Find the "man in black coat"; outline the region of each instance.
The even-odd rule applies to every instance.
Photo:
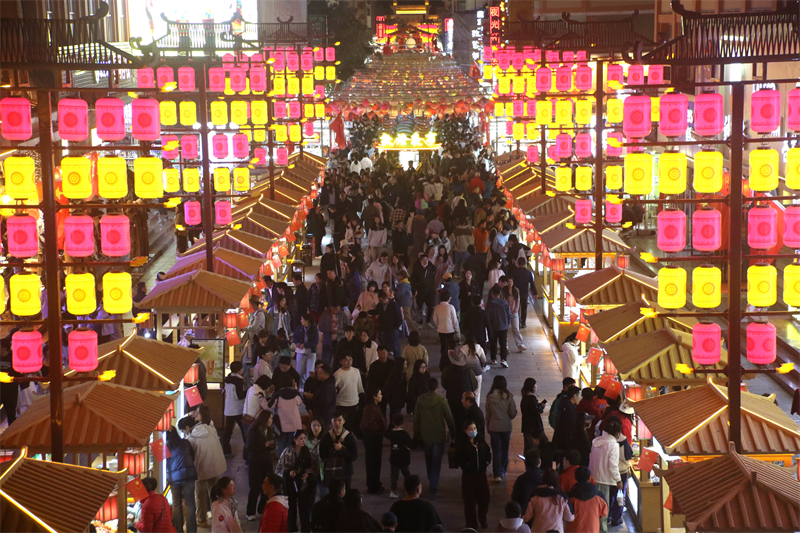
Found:
[[[457,427],[462,427],[465,421],[470,420],[475,423],[478,434],[477,437],[481,440],[485,440],[485,418],[483,413],[479,406],[476,403],[475,392],[464,392],[461,400],[463,408],[464,408],[461,420],[456,422]]]
[[[515,480],[512,491],[511,499],[519,504],[526,509],[535,489],[539,487],[542,482],[543,472],[540,468],[540,454],[538,450],[529,450],[525,452],[525,461],[526,471]]]
[[[472,304],[462,317],[462,331],[469,332],[474,336],[476,342],[483,348],[484,352],[488,354],[492,331],[486,311],[481,306],[481,294],[474,294],[472,297]]]
[[[293,311],[291,316],[292,320],[292,326],[293,330],[300,326],[302,316],[308,312],[310,303],[310,292],[303,282],[303,275],[299,272],[293,273],[294,294],[291,302],[292,306],[291,310]]]
[[[534,280],[533,272],[528,269],[525,258],[519,258],[516,266],[510,271],[510,277],[513,279],[514,287],[518,289],[520,294],[519,326],[521,329],[526,327],[526,323],[528,302],[528,297],[531,293],[535,299],[538,295]]]
[[[310,210],[306,220],[308,232],[315,240],[315,256],[322,256],[323,253],[321,244],[322,240],[326,233],[325,220],[322,212],[323,208],[321,205]]]
[[[334,478],[328,482],[329,493],[322,498],[313,506],[312,513],[311,527],[313,532],[318,533],[325,533],[335,531],[344,505],[343,498],[346,491],[344,480],[340,478]]]
[[[580,400],[580,387],[573,385],[568,388],[558,406],[558,410],[552,442],[555,446],[557,450],[564,451],[574,448],[577,441],[575,436],[576,426],[576,407]]]
[[[486,257],[476,253],[474,245],[469,245],[467,249],[469,256],[464,261],[462,267],[463,270],[472,270],[475,279],[478,285],[482,289],[486,280]]]
[[[331,421],[336,405],[336,388],[332,370],[328,365],[324,364],[317,367],[317,384],[311,402],[313,416],[321,419],[326,430],[330,429]]]
[[[435,287],[435,279],[436,269],[425,254],[420,254],[419,261],[414,267],[412,272],[410,281],[417,300],[418,309],[422,310],[424,304],[428,306],[426,322],[430,325],[433,315],[433,310],[435,303],[436,294]]]
[[[320,263],[320,272],[327,278],[327,271],[331,270],[334,271],[337,277],[341,277],[341,273],[339,260],[334,251],[334,248],[332,244],[326,245],[326,250],[325,254],[321,256]]]

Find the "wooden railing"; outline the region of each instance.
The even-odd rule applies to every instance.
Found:
[[[540,46],[546,46],[556,41],[567,34],[568,30],[563,20],[535,20],[531,21],[523,20],[513,21],[507,22],[504,30],[505,38],[509,43],[522,42],[527,42],[536,43]]]
[[[505,30],[505,38],[511,43],[531,43],[544,48],[555,49],[571,49],[578,50],[623,48],[637,42],[652,44],[652,40],[635,32],[633,26],[633,20],[639,14],[635,12],[630,16],[623,19],[608,21],[593,21],[583,22],[572,20],[568,13],[564,13],[561,19],[555,20],[542,20],[526,21],[522,20],[508,23]]]

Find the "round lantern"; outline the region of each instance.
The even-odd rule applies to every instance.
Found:
[[[40,293],[41,285],[39,276],[31,272],[12,275],[9,283],[10,307],[12,314],[20,316],[32,316],[41,312],[41,304]]]
[[[692,331],[692,359],[696,364],[705,365],[712,365],[720,362],[721,350],[721,329],[719,325],[711,323],[698,323],[693,326]]]
[[[124,102],[118,98],[101,98],[96,101],[95,105],[96,133],[99,138],[105,141],[117,141],[123,139],[126,134],[124,115]]]
[[[215,204],[215,212],[216,224],[219,226],[225,226],[231,223],[231,201],[217,201]]]
[[[201,214],[201,206],[199,201],[192,200],[185,203],[184,206],[184,216],[186,224],[191,226],[195,226],[200,224],[202,219]]]
[[[582,158],[588,158],[592,156],[592,143],[591,136],[587,133],[578,133],[575,137],[575,153],[577,157]]]
[[[796,249],[800,247],[800,206],[796,205],[789,205],[784,212],[784,227],[783,242],[785,246]]]
[[[168,193],[177,193],[180,189],[180,171],[176,168],[168,168],[163,171],[164,190]]]
[[[752,130],[758,133],[769,133],[774,131],[779,127],[781,115],[780,91],[772,89],[763,89],[754,92],[751,96],[751,109],[750,126]]]
[[[158,101],[151,99],[145,99],[137,98],[131,103],[132,115],[132,134],[135,139],[143,141],[152,141],[157,140],[160,136],[160,114]]]
[[[178,137],[175,135],[162,135],[161,140],[162,152],[162,156],[164,159],[171,160],[177,159],[179,155],[179,146]],[[176,191],[171,191],[167,190],[167,192],[174,192]]]
[[[134,162],[134,192],[139,198],[148,199],[153,199],[162,197],[164,193],[163,180],[163,170],[161,158],[151,157],[138,157]]]
[[[587,199],[578,199],[575,203],[575,222],[579,224],[587,224],[591,223],[592,213],[592,201]]]
[[[185,192],[199,192],[200,186],[199,169],[195,167],[187,167],[183,169],[183,188]]]
[[[703,265],[695,268],[692,274],[692,302],[696,307],[703,308],[714,308],[721,305],[721,269],[708,265]]]
[[[623,167],[616,165],[613,165],[605,167],[606,181],[606,186],[608,189],[617,190],[623,188]]]
[[[160,123],[165,126],[172,126],[178,124],[178,113],[177,102],[169,100],[164,100],[159,103]]]
[[[628,97],[624,102],[623,109],[623,131],[624,135],[634,138],[643,138],[650,134],[652,124],[650,118],[650,111],[651,105],[649,96],[638,95]]]
[[[125,197],[128,193],[127,172],[127,167],[125,159],[121,157],[102,157],[97,162],[98,184],[98,194],[102,197],[108,199],[117,199]]]
[[[588,191],[592,189],[592,168],[590,167],[581,166],[576,168],[575,173],[575,188],[580,191]]]
[[[748,244],[751,248],[768,250],[776,246],[778,241],[777,236],[778,215],[776,210],[769,206],[755,206],[748,213]]]
[[[748,284],[747,297],[748,303],[755,307],[762,308],[766,308],[776,304],[777,300],[777,271],[774,266],[767,264],[758,264],[750,266],[747,270],[747,280]]]
[[[624,118],[623,105],[623,101],[619,99],[613,98],[609,98],[606,103],[606,116],[607,122],[611,124],[615,124],[622,123]]]
[[[556,140],[556,152],[558,157],[564,159],[571,158],[572,154],[572,137],[568,134],[558,134]]]
[[[107,214],[100,219],[101,239],[101,252],[105,255],[111,257],[122,257],[128,255],[131,249],[130,234],[130,221],[127,216],[120,214]]]
[[[20,200],[37,199],[38,197],[35,176],[35,163],[32,157],[25,156],[23,157],[7,157],[3,163],[5,175],[5,193],[13,199]]]
[[[576,88],[580,91],[590,91],[592,88],[592,81],[594,76],[593,72],[591,68],[585,65],[581,65],[576,68],[575,80],[575,84]]]
[[[702,151],[695,154],[694,168],[693,187],[696,192],[703,193],[715,193],[721,191],[723,184],[723,157],[721,153],[716,151]]]
[[[67,255],[74,257],[87,257],[93,255],[95,251],[94,230],[94,226],[93,217],[86,215],[68,215],[64,222],[64,250]]]
[[[683,211],[676,209],[667,209],[658,213],[657,222],[657,246],[659,250],[666,252],[678,252],[683,250],[686,246],[686,216]]]
[[[213,101],[210,105],[211,116],[212,120],[212,124],[216,126],[224,126],[229,123],[228,118],[227,104],[223,101]]]
[[[650,193],[652,189],[652,155],[643,153],[634,153],[625,155],[624,162],[624,191],[629,194],[634,195],[645,195]]]
[[[17,372],[23,374],[35,373],[42,369],[43,363],[43,355],[42,346],[43,342],[41,333],[37,331],[17,331],[12,336],[12,367]]]
[[[750,152],[749,157],[749,165],[750,169],[749,184],[751,190],[759,192],[768,192],[777,188],[779,181],[779,155],[776,149],[757,149]]]
[[[32,216],[15,214],[7,219],[8,247],[8,253],[12,256],[20,258],[35,257],[38,253],[39,249],[37,219]]]
[[[687,159],[685,154],[678,152],[665,152],[660,155],[659,160],[659,192],[663,194],[681,194],[686,190],[687,178]]]
[[[789,91],[787,98],[788,102],[787,115],[787,128],[795,132],[800,131],[800,88],[796,88]]]
[[[64,98],[58,101],[58,133],[61,138],[70,141],[84,141],[88,136],[89,131],[88,124],[88,105],[86,101],[79,99]]]
[[[658,283],[658,292],[657,299],[658,305],[667,309],[677,309],[686,306],[686,288],[687,276],[686,272],[683,268],[672,266],[666,266],[659,271],[657,279]]]
[[[131,289],[132,285],[132,279],[130,274],[125,272],[121,273],[109,272],[103,275],[102,283],[103,285],[103,307],[108,314],[124,314],[131,311],[132,305]]]
[[[770,323],[753,322],[747,325],[747,357],[748,361],[754,364],[770,364],[774,362],[776,358],[776,350],[777,346],[776,339],[776,329],[774,325]]]
[[[699,251],[714,251],[719,249],[721,245],[721,213],[715,209],[708,207],[694,211],[692,218],[692,246]]]
[[[78,329],[69,333],[68,340],[69,367],[76,372],[89,372],[95,370],[98,364],[98,336],[96,332],[88,329]]]
[[[62,180],[62,189],[65,197],[69,199],[75,199],[84,200],[89,198],[92,194],[91,169],[91,163],[90,159],[83,157],[64,157],[61,162]]]
[[[800,265],[796,262],[786,266],[784,269],[783,288],[783,298],[786,305],[794,307],[800,307]]]
[[[197,121],[196,104],[192,101],[183,101],[179,103],[179,120],[181,125],[186,126],[193,126]]]
[[[571,167],[567,166],[563,166],[561,167],[557,167],[555,171],[555,182],[556,190],[562,192],[570,191],[572,188],[572,172]]]
[[[250,187],[250,173],[249,168],[245,167],[238,167],[233,169],[233,186],[235,191],[242,192],[248,191]]]
[[[233,147],[233,156],[238,159],[243,159],[249,157],[249,141],[247,135],[241,133],[233,135],[232,141]]]
[[[97,310],[95,278],[91,273],[83,273],[81,274],[68,274],[65,279],[66,304],[68,312],[77,316],[86,315],[93,313]]]
[[[231,189],[231,179],[230,170],[225,167],[218,167],[214,169],[213,174],[214,188],[216,192],[229,192]]]
[[[717,135],[723,131],[724,121],[724,103],[723,96],[718,93],[702,93],[695,98],[694,107],[694,130],[698,135],[705,136],[713,136]]]
[[[180,137],[181,147],[182,154],[184,159],[197,159],[199,154],[198,149],[198,141],[197,136],[193,135],[184,135]]]
[[[616,224],[622,221],[622,205],[617,203],[606,201],[605,206],[605,217],[607,222],[612,224]]]
[[[668,93],[660,98],[660,111],[659,132],[668,137],[675,137],[685,134],[687,127],[688,105],[688,99],[685,94],[675,93]]]
[[[5,140],[20,141],[31,139],[32,134],[31,105],[27,98],[14,97],[0,98],[0,134]]]
[[[218,159],[225,159],[228,155],[228,137],[223,134],[215,134],[212,140],[213,156]]]
[[[195,72],[193,67],[187,66],[183,66],[178,68],[178,78],[177,83],[179,91],[195,91]]]
[[[241,125],[246,125],[248,121],[248,105],[246,101],[232,101],[231,104],[231,120],[234,124]]]

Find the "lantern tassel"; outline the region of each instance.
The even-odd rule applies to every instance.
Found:
[[[98,376],[98,380],[101,381],[109,381],[114,378],[115,378],[116,374],[116,370],[107,370]]]
[[[685,364],[680,363],[675,365],[675,367],[678,372],[682,374],[692,374],[694,371],[694,369]]]

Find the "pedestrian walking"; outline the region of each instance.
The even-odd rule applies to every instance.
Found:
[[[508,456],[512,426],[512,420],[518,415],[513,395],[507,390],[507,382],[504,376],[499,375],[494,377],[492,385],[486,400],[486,423],[491,441],[493,457],[493,474],[496,481],[503,481],[507,472],[509,460]]]
[[[456,445],[456,460],[459,467],[462,471],[461,491],[466,521],[466,527],[476,529],[481,528],[485,530],[488,526],[488,512],[490,501],[490,495],[486,470],[492,459],[492,454],[489,447],[483,439],[479,438],[476,423],[471,420],[466,420],[463,425],[463,433],[458,439]]]

